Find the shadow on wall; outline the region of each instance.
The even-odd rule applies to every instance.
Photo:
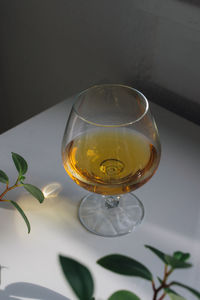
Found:
[[[0,299],[3,300],[21,300],[21,296],[23,298],[31,299],[46,300],[70,300],[70,299],[50,289],[35,284],[24,282],[17,282],[9,285],[5,287],[4,291],[0,289]]]
[[[152,95],[152,100],[161,105],[174,110],[193,121],[198,119],[191,114],[196,114],[196,105],[188,105],[188,101],[200,103],[199,80],[200,24],[200,7],[199,0],[169,0],[165,1],[155,0],[132,0],[120,1],[113,0],[91,1],[87,0],[83,1],[25,0],[12,1],[0,0],[0,7],[1,16],[0,21],[1,46],[0,51],[0,94],[3,110],[0,121],[0,133],[16,125],[47,108],[92,85],[100,83],[129,83],[142,79],[141,89]]]
[[[180,115],[185,118],[199,125],[200,125],[200,104],[177,94],[152,82],[147,82],[135,80],[135,81],[129,83],[129,85],[134,87],[139,90],[146,96],[148,100],[153,102],[159,105],[162,101],[162,106],[170,110],[175,113]]]
[[[200,4],[199,0],[178,0],[179,2],[183,2],[188,3],[192,5],[195,5],[200,6]]]

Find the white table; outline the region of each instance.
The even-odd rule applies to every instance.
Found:
[[[9,199],[16,200],[21,204],[30,220],[32,229],[29,236],[23,220],[16,210],[4,203],[0,203],[0,264],[8,268],[2,269],[2,282],[0,288],[0,300],[16,299],[21,300],[28,299],[59,300],[76,299],[68,284],[65,280],[58,262],[58,253],[75,258],[87,266],[94,274],[96,286],[95,291],[96,299],[101,300],[106,299],[115,291],[121,289],[132,290],[144,300],[152,299],[152,292],[149,282],[138,278],[121,276],[106,270],[96,264],[96,260],[105,255],[113,253],[119,253],[130,256],[140,261],[149,267],[153,274],[161,275],[163,271],[161,261],[148,250],[144,248],[143,244],[149,244],[169,254],[176,250],[181,250],[192,254],[191,260],[194,265],[191,269],[175,271],[173,278],[200,290],[200,153],[200,127],[156,105],[151,105],[159,129],[162,145],[162,157],[158,171],[150,181],[134,193],[142,200],[145,207],[145,219],[135,232],[128,235],[116,238],[104,238],[91,234],[81,226],[77,217],[77,209],[80,198],[88,192],[79,187],[67,176],[62,165],[61,154],[61,142],[66,122],[73,100],[69,99],[45,111],[3,134],[0,137],[1,150],[0,155],[0,169],[4,170],[10,177],[11,181],[15,180],[17,174],[10,155],[12,151],[20,154],[29,162],[29,169],[26,181],[43,188],[47,185],[56,182],[60,184],[62,189],[56,197],[48,198],[41,205],[22,188],[9,193]],[[197,299],[182,289],[180,293],[189,300]]]

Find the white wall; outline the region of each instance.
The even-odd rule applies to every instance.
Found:
[[[0,131],[5,130],[28,118],[42,110],[95,83],[112,82],[121,82],[131,84],[155,84],[184,98],[178,104],[174,102],[174,106],[181,105],[184,112],[184,99],[200,104],[199,74],[200,66],[199,56],[200,50],[200,6],[197,1],[185,0],[86,0],[0,0],[0,74],[1,84],[0,91],[2,112],[0,122]],[[167,107],[167,98],[158,96],[156,101]]]

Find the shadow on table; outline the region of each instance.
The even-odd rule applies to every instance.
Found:
[[[5,287],[4,291],[0,289],[0,300],[22,300],[21,297],[24,298],[38,300],[70,300],[70,299],[50,289],[35,284],[23,282],[17,282],[9,285]]]

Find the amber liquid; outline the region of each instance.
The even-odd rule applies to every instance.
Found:
[[[159,162],[159,156],[157,153],[156,149],[148,140],[145,136],[132,130],[122,129],[124,130],[117,129],[119,130],[95,131],[88,132],[77,137],[67,145],[63,152],[63,161],[65,170],[74,181],[79,185],[88,190],[96,193],[108,195],[121,194],[132,191],[140,186],[150,179],[157,167]]]

